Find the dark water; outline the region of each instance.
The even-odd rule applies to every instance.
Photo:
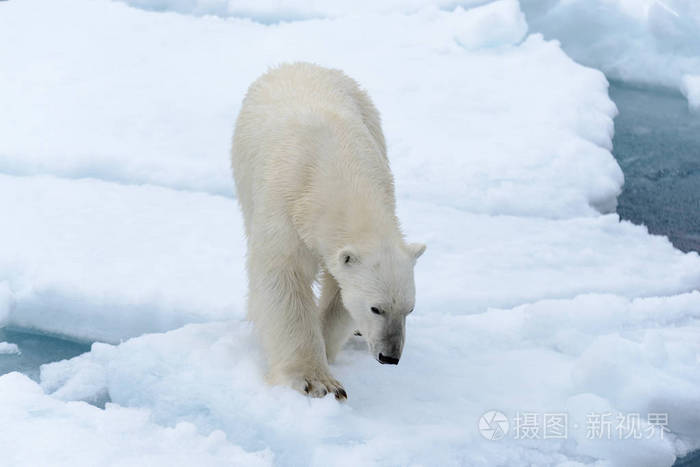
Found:
[[[684,457],[677,460],[673,465],[673,467],[700,467],[700,451],[696,451]]]
[[[618,106],[619,114],[615,119],[614,154],[625,175],[625,184],[622,195],[618,199],[618,212],[622,218],[648,227],[651,233],[666,235],[676,247],[684,251],[700,251],[700,113],[691,113],[685,98],[678,92],[640,88],[613,81],[610,88],[610,96]]]
[[[0,354],[0,375],[14,371],[22,372],[34,380],[39,381],[39,368],[42,364],[71,358],[90,350],[90,345],[78,343],[52,337],[4,329],[0,329],[0,342],[7,342],[17,344],[22,354]]]

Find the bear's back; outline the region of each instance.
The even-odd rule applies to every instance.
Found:
[[[242,110],[256,113],[255,119],[261,124],[270,123],[270,118],[286,122],[293,120],[302,123],[307,120],[311,126],[325,115],[332,114],[345,119],[359,118],[367,128],[383,156],[386,157],[386,146],[378,111],[365,91],[361,89],[357,82],[341,71],[303,62],[284,64],[269,71],[260,77],[250,86],[243,104]]]
[[[256,80],[250,87],[243,102],[236,125],[232,151],[232,164],[238,197],[246,220],[252,219],[254,211],[264,210],[268,215],[275,210],[277,218],[289,213],[296,219],[312,219],[311,209],[322,210],[326,200],[332,198],[336,200],[358,198],[349,191],[356,189],[358,180],[367,185],[364,194],[375,193],[378,201],[394,210],[393,178],[390,171],[378,113],[368,96],[355,81],[340,71],[305,63],[296,63],[281,66],[271,70]]]

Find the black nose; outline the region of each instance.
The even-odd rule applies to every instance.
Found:
[[[396,365],[399,363],[399,359],[393,357],[385,356],[381,353],[379,353],[378,358],[379,362],[383,364],[387,364]]]

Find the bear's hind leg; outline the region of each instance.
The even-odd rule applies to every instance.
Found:
[[[321,319],[326,352],[328,362],[333,362],[337,354],[354,330],[354,321],[343,305],[340,293],[340,289],[334,277],[325,270],[322,275],[321,282],[322,289],[319,304],[321,315]]]
[[[249,269],[250,285],[248,309],[249,317],[253,322],[267,357],[269,369],[267,380],[273,384],[284,384],[312,397],[322,397],[331,392],[339,399],[344,399],[348,396],[339,382],[333,378],[328,367],[317,305],[314,300],[312,286],[317,266],[313,257],[301,247],[295,255],[271,255],[271,251],[252,247],[249,251]]]

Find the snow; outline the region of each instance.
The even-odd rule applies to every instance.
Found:
[[[685,75],[700,74],[700,3],[694,0],[522,0],[521,4],[527,16],[530,30],[544,33],[545,37],[560,40],[566,52],[579,62],[602,70],[610,78],[683,90]],[[688,97],[692,108],[696,108],[691,97]]]
[[[126,408],[109,403],[104,411],[83,402],[64,402],[46,395],[37,384],[19,373],[10,373],[0,377],[0,421],[0,448],[3,453],[3,464],[9,466],[34,465],[92,466],[99,465],[122,466],[153,466],[196,465],[219,466],[241,465],[262,466],[271,464],[271,454],[265,451],[246,452],[229,442],[221,431],[214,431],[206,436],[198,434],[195,425],[183,422],[168,428],[155,424],[147,410]]]
[[[450,16],[451,29],[458,44],[467,49],[472,50],[505,44],[517,44],[525,37],[528,27],[517,0],[499,0],[475,9],[465,11],[462,7],[456,7]]]
[[[20,177],[0,175],[0,211],[10,213],[13,220],[0,243],[0,264],[4,265],[12,292],[13,308],[8,314],[8,325],[83,340],[99,340],[114,343],[143,333],[167,331],[189,323],[243,317],[246,283],[244,267],[245,247],[242,222],[235,199],[153,186],[132,186],[91,179],[70,180],[47,176]],[[692,289],[700,283],[700,265],[696,255],[685,255],[674,249],[665,237],[649,237],[645,228],[620,221],[616,214],[559,220],[476,214],[426,202],[401,200],[398,207],[408,238],[426,241],[432,250],[420,260],[416,273],[420,289],[417,302],[430,314],[431,309],[453,309],[455,313],[477,313],[489,306],[512,306],[545,298],[570,297],[587,292],[612,293],[627,297],[674,294]]]
[[[700,256],[678,251],[665,239],[612,214],[624,178],[611,153],[615,111],[603,73],[574,63],[556,43],[532,33],[516,0],[502,0],[475,7],[473,2],[366,2],[366,9],[351,9],[346,2],[129,1],[85,0],[0,2],[0,41],[14,46],[0,48],[0,133],[0,211],[7,220],[0,228],[0,325],[95,342],[88,354],[42,366],[40,386],[16,372],[0,376],[0,447],[10,465],[164,465],[299,464],[332,465],[671,465],[676,457],[699,447]],[[429,244],[416,269],[417,305],[407,324],[407,343],[399,367],[378,366],[355,337],[342,352],[332,370],[348,391],[348,403],[309,399],[263,382],[264,361],[245,315],[244,231],[232,187],[228,156],[233,123],[247,85],[270,65],[303,59],[346,70],[366,87],[382,113],[397,190],[399,216],[409,239]],[[512,420],[518,412],[566,412],[572,424],[568,439],[485,440],[476,428],[480,415],[498,409]],[[668,413],[668,431],[640,439],[589,439],[584,421],[589,413]],[[686,78],[689,100],[696,86]]]
[[[591,443],[584,431],[572,434],[568,445],[559,440],[493,442],[480,438],[474,423],[486,409],[496,408],[510,415],[522,409],[543,413],[567,410],[574,421],[585,427],[585,414],[592,411],[668,411],[672,433],[698,441],[698,411],[686,409],[700,405],[700,384],[696,356],[700,349],[700,292],[662,298],[628,299],[613,295],[588,294],[569,299],[545,300],[511,309],[491,309],[477,315],[461,315],[433,310],[408,318],[409,341],[400,366],[388,370],[375,363],[358,339],[344,351],[334,371],[350,394],[346,405],[332,399],[308,400],[282,388],[264,388],[261,358],[247,322],[192,324],[168,333],[142,336],[117,346],[94,344],[89,355],[42,367],[42,388],[63,400],[92,400],[98,392],[108,392],[115,404],[151,408],[154,420],[170,424],[178,420],[196,424],[205,433],[218,428],[248,451],[271,445],[277,458],[290,465],[337,463],[347,465],[393,463],[485,465],[538,465],[585,457],[609,460],[612,465],[670,465],[676,452],[672,435],[641,441]]]
[[[385,15],[395,13],[417,13],[432,9],[452,10],[452,18],[457,22],[460,15],[468,18],[455,33],[455,40],[466,48],[474,48],[472,41],[484,47],[489,41],[515,43],[527,32],[528,27],[520,12],[520,5],[527,14],[531,32],[542,32],[546,38],[560,40],[566,52],[580,63],[603,70],[610,78],[658,86],[670,87],[684,91],[686,76],[700,73],[700,5],[694,0],[518,0],[450,0],[370,1],[354,2],[295,0],[259,1],[247,0],[121,0],[136,7],[158,11],[175,11],[188,14],[246,18],[265,24],[293,21],[354,16],[361,11],[365,15]],[[493,10],[514,10],[518,12],[505,15],[493,15]],[[692,110],[700,107],[693,104],[689,97]]]
[[[380,2],[369,0],[359,0],[351,3],[337,0],[329,0],[321,2],[310,0],[280,0],[268,1],[240,0],[120,0],[133,6],[149,10],[162,11],[166,10],[195,15],[215,15],[225,17],[229,16],[247,18],[264,23],[272,23],[284,21],[294,21],[307,19],[334,18],[350,15],[355,15],[359,12],[374,14],[398,12],[414,12],[426,7],[435,6],[446,9],[453,9],[456,5],[471,6],[483,4],[484,0],[463,0],[456,2],[452,0],[387,0]]]
[[[4,342],[0,342],[0,355],[6,354],[13,355],[17,355],[21,353],[17,345],[13,343]]]
[[[7,318],[9,325],[88,341],[96,339],[113,342],[147,332],[170,330],[190,322],[224,319],[243,308],[246,279],[243,267],[245,251],[242,222],[234,200],[204,193],[182,192],[151,185],[129,186],[92,179],[69,180],[52,176],[0,176],[0,211],[11,214],[12,223],[3,230],[0,246],[0,271],[4,271],[11,287],[14,305]]]
[[[270,66],[286,61],[305,60],[344,69],[366,86],[382,113],[400,195],[482,213],[564,217],[597,214],[593,206],[612,211],[624,177],[610,152],[615,107],[606,95],[607,83],[602,73],[576,65],[554,44],[532,35],[523,41],[522,15],[512,0],[503,0],[470,12],[423,9],[414,14],[354,16],[267,26],[236,18],[195,17],[140,11],[115,2],[76,0],[41,3],[42,15],[34,14],[38,5],[32,1],[1,4],[0,41],[19,45],[0,49],[0,62],[11,64],[0,77],[0,128],[8,129],[0,140],[0,172],[16,175],[52,174],[67,178],[96,178],[127,184],[147,184],[233,196],[228,156],[233,123],[247,86]],[[481,42],[469,34],[475,16],[489,21],[479,28]],[[516,28],[511,34],[487,25],[498,22]],[[409,105],[423,111],[409,111]]]

